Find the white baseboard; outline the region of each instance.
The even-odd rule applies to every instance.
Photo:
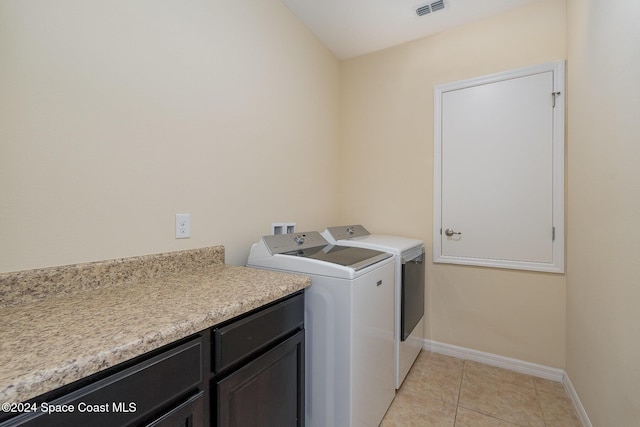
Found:
[[[471,360],[489,365],[511,370],[517,372],[564,383],[564,387],[572,401],[575,409],[584,427],[593,427],[575,389],[574,388],[566,372],[562,369],[550,367],[494,354],[425,339],[423,341],[423,349],[429,351],[454,357],[467,360]]]
[[[489,365],[503,368],[525,374],[556,381],[562,382],[566,372],[562,369],[554,368],[503,356],[498,355],[430,340],[425,339],[423,347],[426,350],[463,359],[475,361]]]
[[[584,427],[592,427],[592,424],[589,419],[585,409],[582,404],[574,387],[565,371],[565,375],[562,382],[566,391],[573,402],[576,412],[578,416]]]

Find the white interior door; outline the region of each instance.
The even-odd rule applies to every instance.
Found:
[[[558,78],[554,69],[538,69],[523,70],[465,82],[437,90],[439,108],[436,126],[436,160],[439,164],[435,206],[439,211],[434,217],[438,223],[434,223],[434,240],[438,240],[437,251],[434,243],[434,261],[553,271],[561,270],[563,266],[558,266],[558,215],[555,211],[558,207],[558,181],[563,188],[563,177],[558,177],[557,132]]]

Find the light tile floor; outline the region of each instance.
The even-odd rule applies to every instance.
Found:
[[[512,427],[516,426],[555,427],[582,427],[571,401],[560,382],[538,378],[475,362],[422,351],[410,371],[379,427],[443,426],[460,427]]]

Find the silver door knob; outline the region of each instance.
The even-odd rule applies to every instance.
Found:
[[[448,228],[446,229],[445,230],[445,235],[449,237],[453,236],[454,235],[459,235],[463,234],[460,232],[456,232],[452,229]]]

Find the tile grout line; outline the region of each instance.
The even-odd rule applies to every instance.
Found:
[[[531,383],[532,382],[534,390],[536,397],[536,401],[538,405],[538,407],[542,416],[543,424],[544,422],[545,427],[547,426],[547,423],[544,411],[541,404],[540,395],[538,390],[538,386],[536,384],[535,380],[532,378],[530,378]]]
[[[548,426],[547,421],[540,397],[541,390],[539,392],[538,387],[534,378],[532,377],[531,376],[531,381],[532,381],[536,397],[536,401],[537,401],[540,412],[545,427],[547,427]]]
[[[458,395],[456,403],[456,411],[454,417],[454,427],[455,427],[457,421],[457,417],[460,406],[460,400],[462,388],[462,386],[464,379],[464,374],[465,368],[467,361],[463,359],[462,368],[462,373],[459,386]]]

